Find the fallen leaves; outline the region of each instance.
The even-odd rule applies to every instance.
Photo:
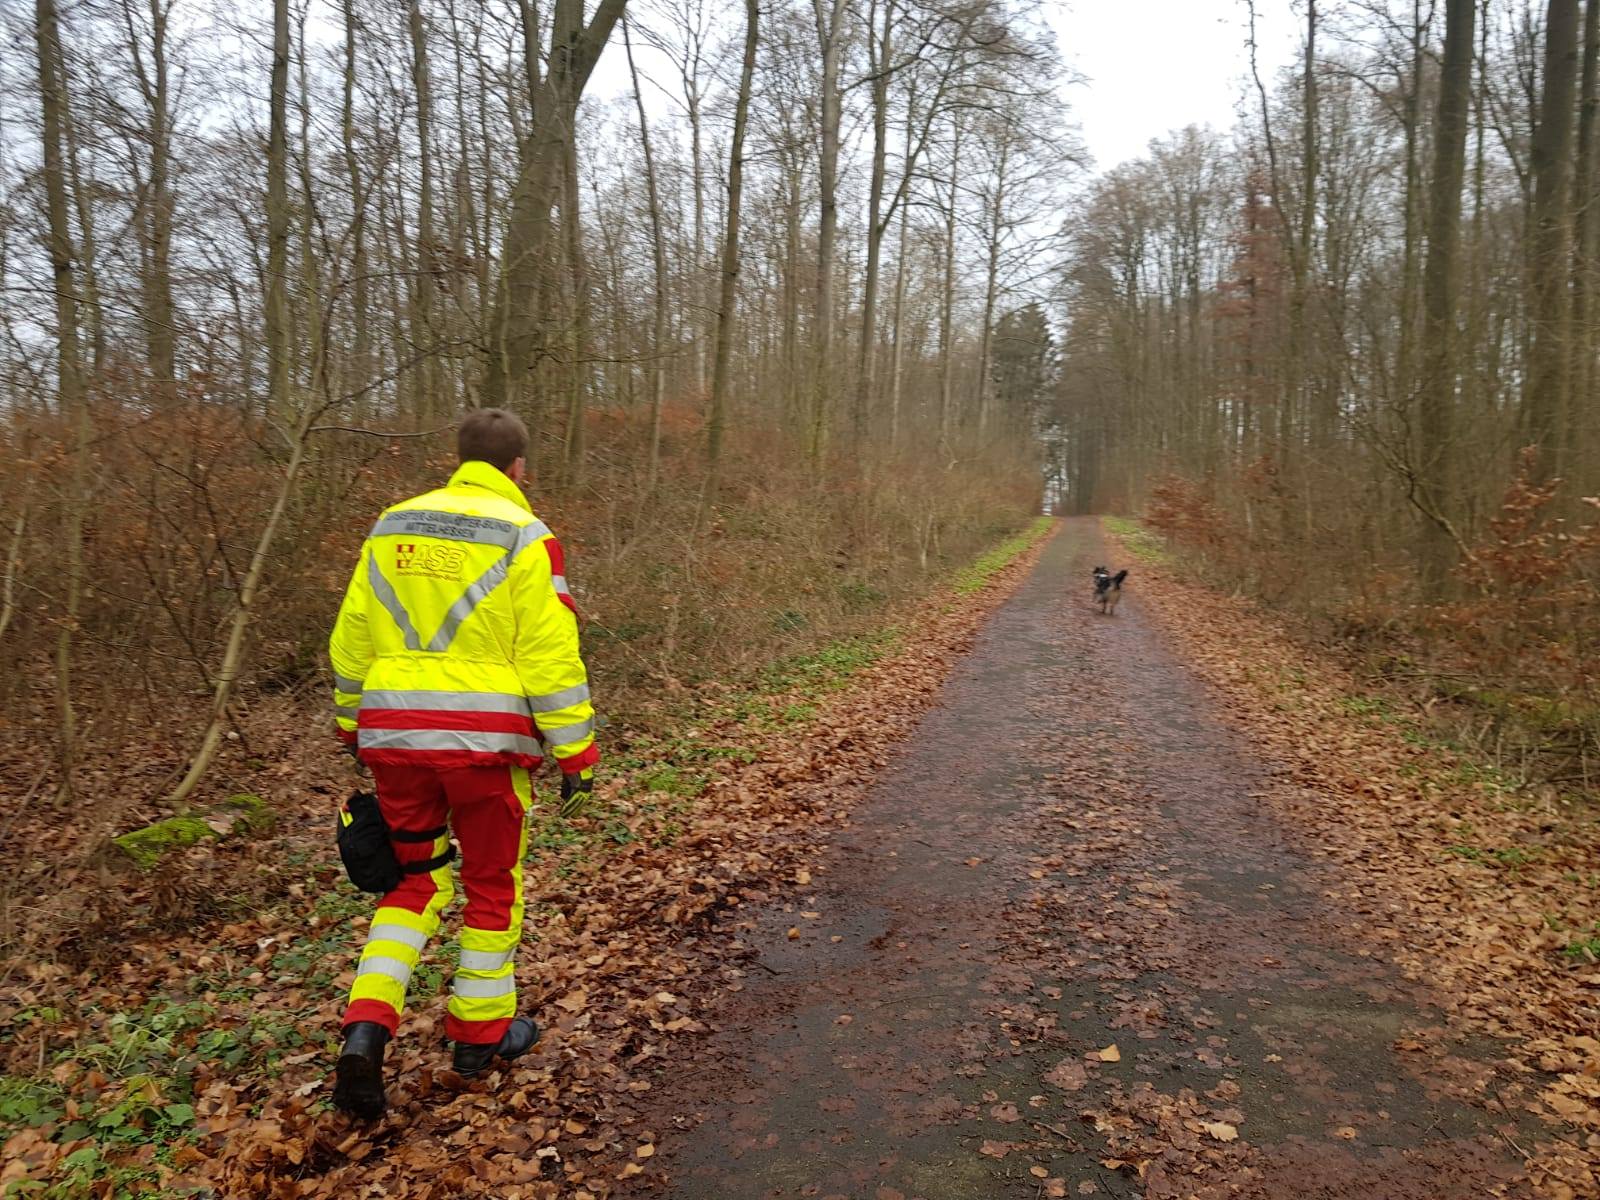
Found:
[[[1102,1062],[1113,1063],[1121,1061],[1121,1053],[1117,1045],[1114,1043],[1096,1052],[1095,1057]]]

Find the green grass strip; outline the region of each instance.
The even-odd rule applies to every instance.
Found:
[[[1167,563],[1171,558],[1162,539],[1135,519],[1108,515],[1101,518],[1102,527],[1119,538],[1133,555],[1142,561],[1155,564]]]
[[[1054,528],[1056,518],[1047,515],[1039,517],[1029,526],[988,551],[956,575],[953,586],[958,595],[968,595],[980,590],[997,573],[1033,546]]]

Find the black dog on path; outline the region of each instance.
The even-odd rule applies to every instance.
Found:
[[[1103,566],[1098,566],[1093,570],[1094,592],[1094,602],[1099,604],[1102,614],[1113,615],[1121,595],[1122,585],[1129,573],[1127,569],[1121,569],[1114,576]]]

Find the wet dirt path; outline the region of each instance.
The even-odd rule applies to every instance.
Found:
[[[1530,1135],[1496,1103],[1496,1047],[1453,1040],[1425,992],[1387,965],[1325,867],[1294,849],[1265,797],[1282,783],[1214,714],[1206,694],[1141,615],[1137,563],[1120,613],[1102,618],[1087,603],[1089,572],[1105,552],[1092,521],[1070,522],[949,678],[941,699],[883,771],[794,904],[743,917],[736,934],[751,953],[732,994],[708,1015],[714,1031],[655,1081],[644,1120],[663,1141],[637,1189],[686,1200],[810,1197],[886,1200],[1072,1196],[1270,1197],[1446,1200],[1523,1194],[1515,1145]]]

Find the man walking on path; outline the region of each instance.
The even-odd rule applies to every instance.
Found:
[[[460,845],[466,905],[445,1030],[454,1043],[454,1069],[467,1076],[526,1052],[539,1038],[532,1019],[517,1016],[513,958],[522,934],[526,818],[533,799],[529,771],[553,756],[563,772],[562,813],[575,816],[588,800],[597,757],[589,690],[561,547],[522,495],[528,436],[522,421],[505,410],[480,408],[464,418],[458,430],[459,467],[444,487],[394,505],[382,514],[364,544],[329,642],[338,733],[372,772],[380,808],[402,875],[400,884],[382,896],[363,948],[343,1021],[345,1040],[336,1071],[335,1106],[360,1117],[375,1117],[385,1109],[382,1055],[398,1024],[410,976],[453,895],[449,843],[452,830]]]

